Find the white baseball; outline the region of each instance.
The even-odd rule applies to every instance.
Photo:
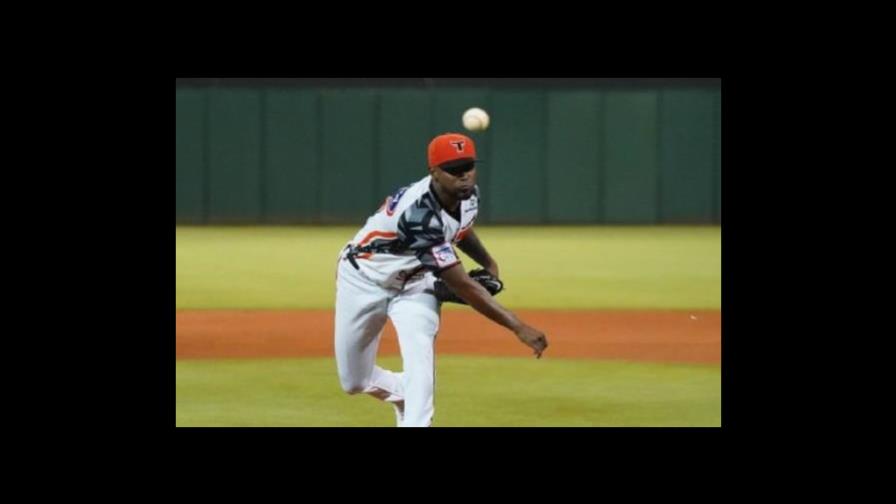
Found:
[[[483,109],[474,107],[465,111],[462,117],[463,124],[465,128],[471,131],[483,131],[487,129],[489,125],[489,116]]]

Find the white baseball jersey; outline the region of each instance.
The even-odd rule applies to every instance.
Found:
[[[389,197],[375,214],[368,218],[365,225],[349,243],[343,251],[343,256],[349,257],[364,276],[380,286],[390,288],[401,288],[406,282],[420,278],[428,271],[437,276],[444,270],[460,262],[452,246],[461,240],[472,227],[478,213],[479,191],[477,185],[470,199],[460,201],[459,220],[443,208],[431,187],[431,176],[427,176],[417,182],[402,188]]]

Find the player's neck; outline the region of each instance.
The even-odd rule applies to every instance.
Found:
[[[460,200],[452,196],[448,193],[438,184],[433,180],[430,185],[433,190],[433,192],[437,199],[444,209],[450,212],[454,212],[459,208]]]

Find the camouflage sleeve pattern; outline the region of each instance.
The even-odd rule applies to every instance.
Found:
[[[422,263],[423,267],[437,275],[443,270],[460,262],[455,253],[450,243],[447,243],[437,205],[432,199],[431,195],[427,194],[404,211],[398,222],[397,229],[398,237],[397,242],[401,244],[402,249],[412,251]]]

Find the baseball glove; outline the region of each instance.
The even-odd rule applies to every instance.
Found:
[[[503,282],[482,268],[477,268],[468,273],[473,280],[479,283],[493,296],[501,292],[504,288]],[[439,279],[434,282],[434,293],[437,299],[441,302],[449,302],[463,304],[468,304],[454,293],[449,286]]]

